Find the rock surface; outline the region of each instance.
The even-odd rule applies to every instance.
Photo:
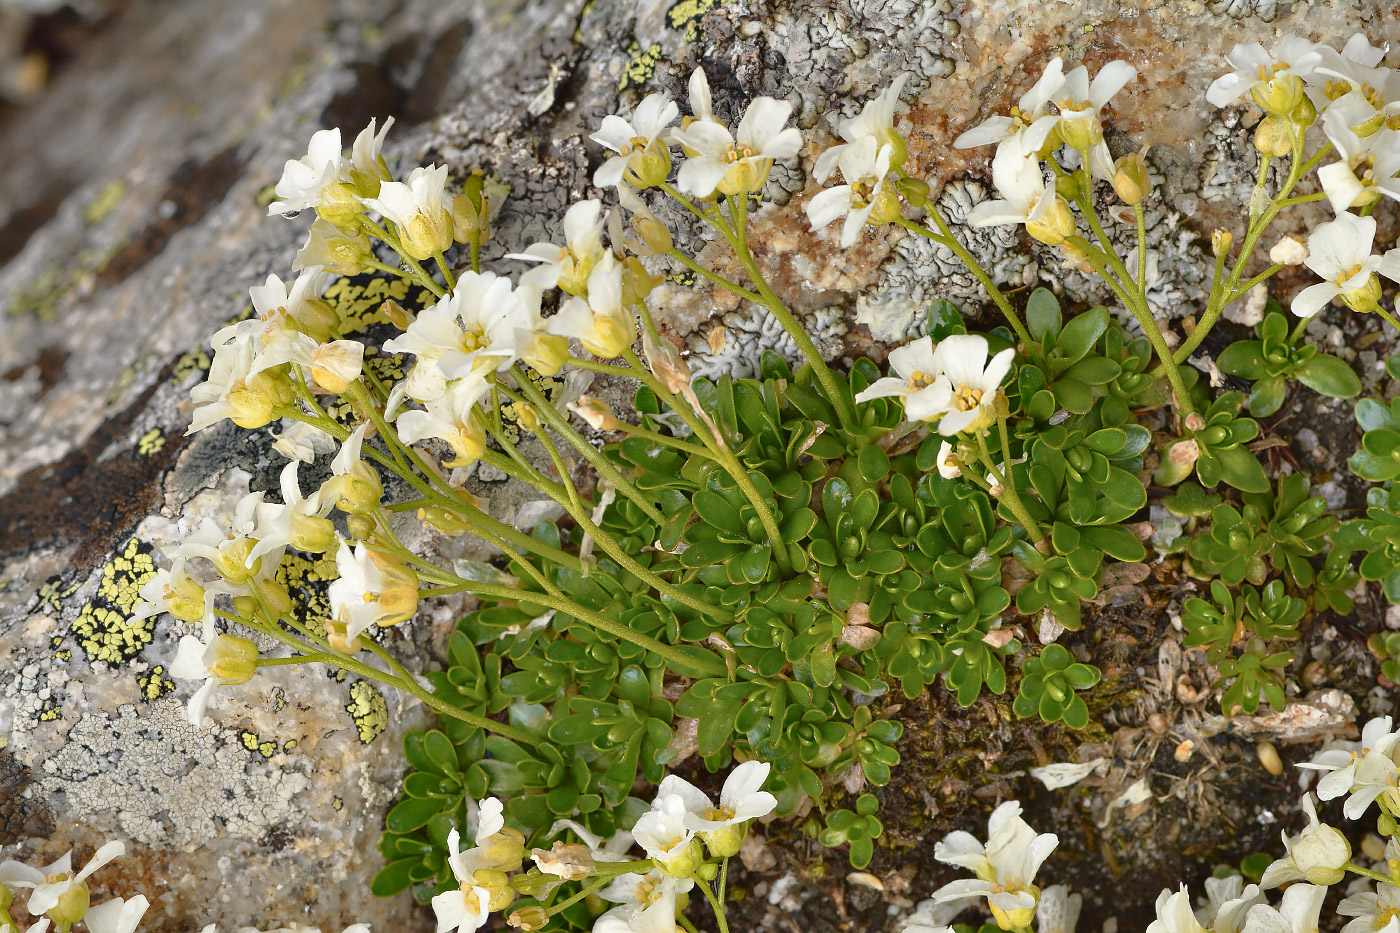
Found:
[[[403,731],[427,721],[421,707],[346,676],[282,668],[249,688],[219,691],[209,729],[190,728],[180,710],[190,688],[165,674],[181,627],[128,619],[156,549],[207,515],[226,513],[242,491],[272,488],[283,460],[230,425],[187,439],[188,391],[208,365],[207,336],[247,306],[247,288],[273,272],[286,276],[306,225],[266,219],[266,190],[315,129],[335,124],[352,133],[372,117],[396,117],[388,151],[399,170],[430,160],[492,172],[513,188],[487,261],[545,235],[570,201],[587,196],[598,149],[582,140],[608,111],[627,110],[652,89],[680,96],[690,70],[703,63],[725,118],[758,93],[788,98],[810,144],[801,159],[774,171],[778,202],[756,218],[755,251],[777,289],[832,354],[871,352],[921,332],[928,302],[941,296],[978,315],[980,287],[946,254],[887,230],[841,252],[831,230],[808,236],[803,210],[812,158],[832,140],[833,124],[906,71],[911,170],[933,181],[945,213],[957,219],[986,194],[987,151],[954,152],[949,141],[965,127],[1009,106],[1054,53],[1094,66],[1124,56],[1142,75],[1112,113],[1118,152],[1150,144],[1161,184],[1148,212],[1163,316],[1189,315],[1201,295],[1201,239],[1249,194],[1249,112],[1211,112],[1201,97],[1229,45],[1291,31],[1339,44],[1359,28],[1377,43],[1400,41],[1395,4],[1274,0],[1019,2],[1011,0],[833,0],[724,3],[720,0],[256,0],[165,3],[131,1],[113,8],[32,104],[0,115],[0,526],[0,845],[35,864],[76,845],[83,857],[105,838],[130,839],[133,853],[98,877],[103,886],[153,899],[147,930],[300,922],[334,930],[361,919],[384,929],[430,929],[430,918],[405,897],[379,901],[368,893],[378,831],[402,768],[396,748]],[[668,283],[660,313],[703,373],[744,373],[761,347],[787,348],[775,323],[721,295]],[[1003,282],[1049,284],[1075,298],[1094,298],[1082,276],[1060,274],[1056,257],[1001,230],[970,235],[971,246]],[[394,649],[428,665],[454,615],[443,606],[395,637]],[[674,217],[686,249],[705,250],[700,232]],[[317,567],[291,568],[314,603]]]

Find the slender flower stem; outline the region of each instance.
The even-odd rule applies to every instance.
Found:
[[[369,233],[387,244],[398,254],[403,262],[410,267],[419,282],[437,297],[442,297],[445,293],[444,289],[430,276],[420,263],[407,254],[404,250],[398,237],[365,216],[361,214],[360,222]]]
[[[631,436],[647,440],[660,445],[672,448],[687,454],[711,460],[715,459],[708,450],[681,439],[661,434],[620,420],[615,430]]]
[[[1137,274],[1136,279],[1143,301],[1146,302],[1147,248],[1144,210],[1140,200],[1134,207],[1137,238]]]
[[[631,500],[650,519],[659,526],[665,524],[665,518],[634,484],[629,480],[585,438],[581,436],[553,406],[517,365],[512,367],[511,371],[520,389],[532,404],[541,418],[584,457],[597,472]],[[502,387],[502,392],[508,396],[514,395]]]
[[[451,291],[455,288],[456,282],[455,278],[448,265],[442,252],[434,254],[434,260],[446,283],[447,291]]]
[[[1025,529],[1033,544],[1039,545],[1044,539],[1044,533],[1026,508],[1014,484],[1014,475],[1012,470],[1007,427],[1005,417],[999,417],[997,421],[1005,473],[997,469],[992,460],[986,439],[981,431],[975,435],[981,460],[1003,491],[1001,493],[1018,522]]]
[[[1393,315],[1377,305],[1375,312],[1386,321],[1394,328],[1400,332],[1400,321]]]
[[[1345,870],[1348,870],[1376,881],[1385,883],[1394,886],[1400,886],[1400,882],[1390,876],[1360,866],[1352,862],[1349,862],[1343,866]]]
[[[677,249],[673,249],[667,254],[692,271],[713,283],[722,287],[741,298],[752,302],[761,304],[765,301],[762,296],[743,287],[713,272],[683,253]]]
[[[720,933],[730,933],[723,905],[716,897],[707,881],[697,878],[695,882],[702,892],[713,910]]]
[[[747,241],[747,198],[731,196],[728,201],[730,217],[734,232],[731,245],[754,286],[762,298],[762,302],[790,335],[810,365],[817,380],[821,384],[834,408],[843,427],[851,428],[857,423],[852,403],[807,332],[768,285],[751,254]]]
[[[939,230],[937,234],[920,224],[901,218],[895,219],[895,223],[950,249],[960,261],[977,279],[1009,322],[1021,343],[1027,348],[1034,346],[1035,342],[1021,321],[1019,316],[1008,300],[988,274],[966,248],[958,240],[945,220],[933,205],[929,204],[925,208],[927,216],[934,221]]]
[[[1227,307],[1235,301],[1244,296],[1256,286],[1271,277],[1284,267],[1280,264],[1271,264],[1270,266],[1246,282],[1236,287],[1233,293],[1223,301],[1222,308]]]

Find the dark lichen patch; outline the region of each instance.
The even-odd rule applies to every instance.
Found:
[[[277,579],[288,591],[297,607],[297,619],[317,636],[324,636],[331,611],[328,593],[329,582],[337,577],[334,556],[314,555],[289,549],[278,568]]]
[[[71,628],[71,632],[90,660],[121,664],[131,660],[153,639],[155,621],[152,617],[134,621],[131,617],[139,602],[140,589],[156,572],[153,557],[154,548],[147,543],[132,537],[120,553],[103,566],[97,593],[80,611]]]
[[[385,731],[388,721],[388,711],[385,699],[381,692],[367,681],[356,681],[350,688],[351,701],[345,707],[355,724],[360,741],[364,744],[369,744]]]
[[[31,604],[31,611],[37,613],[47,613],[56,614],[61,613],[63,602],[81,587],[81,581],[65,583],[62,576],[56,574],[47,579],[38,589]],[[54,638],[53,647],[58,647],[62,642],[62,637]]]
[[[142,699],[148,701],[158,699],[174,691],[176,686],[173,680],[166,676],[166,669],[164,665],[157,664],[149,671],[138,677],[138,685]]]
[[[40,799],[24,796],[31,782],[30,771],[7,750],[0,749],[0,846],[10,846],[30,837],[48,837],[54,832],[55,826],[53,815]]]

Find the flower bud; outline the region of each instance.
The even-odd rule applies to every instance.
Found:
[[[1306,882],[1321,886],[1328,886],[1339,883],[1346,877],[1345,865],[1350,861],[1351,853],[1350,842],[1342,832],[1326,824],[1322,824],[1303,834],[1291,847],[1289,855]]]
[[[383,488],[377,472],[373,467],[363,461],[358,461],[352,467],[349,472],[334,476],[325,483],[340,510],[352,515],[372,513],[378,509],[383,493]]]
[[[718,875],[719,866],[712,862],[707,862],[699,867],[695,872],[694,877],[699,880],[707,882],[713,881]]]
[[[1318,116],[1317,109],[1308,96],[1304,93],[1289,115],[1290,120],[1302,128],[1306,129],[1314,124]],[[1383,115],[1377,114],[1382,117],[1382,121],[1377,123],[1375,128],[1379,129],[1383,122]]]
[[[1072,116],[1059,120],[1058,129],[1062,140],[1073,149],[1084,151],[1095,145],[1103,139],[1103,125],[1097,114],[1091,112],[1083,116]]]
[[[890,166],[891,170],[896,170],[902,166],[907,159],[908,154],[907,145],[901,135],[891,127],[881,130],[877,138],[881,145],[889,145],[891,149],[891,159]]]
[[[1232,246],[1233,238],[1231,233],[1224,229],[1217,229],[1213,231],[1211,239],[1212,252],[1215,257],[1220,257],[1228,254]]]
[[[453,242],[453,218],[450,212],[444,208],[436,215],[420,212],[411,217],[408,223],[399,228],[400,242],[405,252],[415,260],[424,261],[449,248]]]
[[[544,909],[538,906],[526,906],[515,910],[506,918],[509,926],[529,932],[542,930],[548,921],[548,914]]]
[[[374,258],[370,242],[364,230],[357,227],[342,229],[319,217],[312,225],[309,244],[298,257],[299,262],[322,266],[326,272],[340,275],[353,276],[365,270],[369,261]]]
[[[458,536],[471,530],[472,526],[455,513],[438,506],[418,509],[417,516],[420,520],[440,533],[449,536]]]
[[[1052,246],[1058,245],[1075,232],[1075,220],[1072,210],[1064,198],[1056,194],[1051,201],[1043,201],[1032,213],[1025,223],[1026,230],[1034,239]]]
[[[317,296],[304,301],[291,318],[294,329],[311,337],[319,343],[327,341],[331,333],[341,325],[340,314],[327,302]]]
[[[358,541],[367,541],[373,536],[376,530],[376,524],[373,518],[366,514],[350,514],[347,520],[347,530],[352,539]]]
[[[346,620],[339,617],[334,617],[326,620],[327,642],[332,649],[343,654],[353,655],[363,649],[363,641],[359,635],[352,639],[347,639],[348,629]]]
[[[244,382],[235,384],[227,393],[227,401],[232,410],[229,418],[240,427],[254,429],[265,426],[277,418],[276,409],[293,404],[294,398],[293,391],[280,367],[257,372]]]
[[[90,905],[90,894],[85,882],[73,882],[58,899],[58,903],[45,914],[59,929],[66,929],[84,918]]]
[[[469,416],[465,423],[454,424],[455,430],[451,437],[445,438],[455,455],[446,465],[451,468],[465,467],[476,461],[486,452],[486,437],[485,432],[478,418]]]
[[[381,305],[379,310],[389,322],[400,330],[407,330],[408,326],[413,323],[416,316],[411,312],[403,308],[399,303],[392,299],[387,299]]]
[[[654,866],[665,875],[680,879],[687,879],[693,877],[698,869],[705,861],[704,849],[699,838],[692,838],[684,845],[671,849],[664,859],[654,859]]]
[[[259,654],[257,646],[252,640],[241,637],[222,634],[217,636],[210,645],[212,660],[206,662],[210,675],[218,680],[220,684],[226,686],[242,684],[250,681],[256,672],[256,664]]]
[[[371,549],[369,553],[370,560],[384,576],[384,585],[379,591],[377,601],[380,607],[380,613],[375,619],[375,623],[385,628],[410,619],[416,611],[419,594],[417,574],[397,557],[383,552]]]
[[[587,395],[581,395],[576,403],[569,406],[569,410],[575,414],[596,431],[612,431],[618,428],[619,422],[615,415],[608,405],[595,397]]]
[[[876,193],[866,221],[867,225],[877,227],[894,221],[900,218],[900,201],[894,190],[887,185],[882,185]]]
[[[531,433],[537,433],[540,428],[540,419],[538,413],[532,404],[522,402],[516,405],[516,420],[521,428]]]
[[[711,831],[703,831],[698,834],[712,857],[719,858],[732,857],[738,853],[749,833],[749,821],[736,824],[728,824],[718,829]]]
[[[504,827],[494,834],[478,841],[481,856],[488,867],[502,872],[517,871],[522,867],[527,851],[524,845],[524,835],[512,827]]]
[[[921,179],[906,176],[898,179],[895,186],[897,193],[914,208],[923,207],[928,203],[929,187],[927,182]]]
[[[312,377],[318,386],[334,394],[345,393],[360,377],[363,361],[364,345],[355,340],[338,340],[320,346],[313,352],[311,369]]]
[[[216,570],[227,582],[237,585],[245,584],[255,576],[261,567],[262,560],[261,556],[249,561],[249,556],[256,542],[246,537],[236,537],[221,544],[218,548],[218,557],[212,561]]]
[[[274,578],[255,578],[249,583],[268,610],[276,616],[290,613],[293,609],[294,605],[286,586],[280,583]]]
[[[299,550],[314,553],[323,553],[336,545],[336,535],[334,525],[330,520],[312,515],[294,515],[291,521],[291,546]]]
[[[1293,146],[1294,130],[1291,124],[1279,118],[1269,116],[1261,120],[1255,129],[1253,140],[1254,146],[1259,152],[1275,157],[1282,157],[1291,153]]]
[[[654,217],[648,214],[634,213],[630,220],[631,225],[646,246],[657,253],[665,253],[670,251],[674,245],[673,237],[668,228]]]
[[[456,195],[452,202],[451,213],[454,240],[461,243],[480,242],[489,236],[489,219],[483,210],[466,193]]]
[[[650,275],[637,257],[629,256],[624,260],[621,281],[622,288],[621,303],[626,307],[643,302],[653,289],[661,283],[662,279]]]
[[[532,335],[533,339],[521,354],[522,360],[542,375],[552,376],[558,373],[569,359],[568,338],[561,335],[549,334],[539,331]]]
[[[1111,183],[1115,192],[1124,203],[1133,206],[1140,204],[1151,190],[1152,184],[1143,153],[1133,153],[1115,160],[1115,173]]]
[[[343,182],[335,182],[322,188],[320,202],[316,208],[317,215],[335,226],[343,228],[356,228],[365,208],[359,200],[353,186]]]
[[[1290,71],[1285,70],[1267,81],[1256,84],[1250,91],[1251,97],[1260,108],[1273,117],[1287,118],[1305,97],[1303,81]]]
[[[1343,303],[1354,312],[1361,313],[1368,313],[1373,312],[1378,308],[1382,294],[1382,286],[1377,276],[1373,273],[1368,278],[1366,283],[1359,288],[1344,292],[1339,296]]]

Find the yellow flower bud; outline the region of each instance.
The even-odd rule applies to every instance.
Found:
[[[1115,161],[1115,173],[1111,183],[1115,192],[1122,201],[1129,205],[1139,205],[1151,190],[1152,184],[1143,153],[1133,153],[1122,157]]]
[[[634,343],[637,334],[635,321],[629,310],[622,308],[615,313],[595,315],[594,322],[595,333],[587,343],[587,348],[596,355],[603,358],[611,358],[619,356]]]
[[[1310,127],[1316,121],[1318,114],[1315,106],[1305,93],[1290,113],[1290,120],[1302,128]],[[1383,122],[1383,118],[1381,122],[1377,124],[1375,129],[1379,129]]]
[[[484,429],[477,418],[471,416],[466,424],[456,424],[456,430],[452,437],[446,439],[456,457],[445,465],[451,468],[464,467],[479,459],[484,453],[486,448],[486,437]]]
[[[568,337],[538,332],[533,335],[533,342],[522,352],[521,359],[542,375],[553,376],[560,371],[569,358]]]
[[[416,317],[414,313],[403,308],[399,303],[392,299],[387,299],[381,305],[379,310],[394,326],[401,330],[406,330]]]
[[[523,834],[510,827],[504,827],[496,833],[478,842],[484,862],[489,868],[504,872],[516,871],[521,868],[527,852],[525,847]]]
[[[528,403],[521,403],[516,405],[516,419],[521,428],[532,433],[538,432],[540,426],[540,418],[534,406]]]
[[[376,529],[376,524],[373,518],[366,514],[350,514],[347,520],[347,529],[350,537],[356,541],[366,541],[374,536]]]
[[[1061,120],[1058,126],[1059,133],[1065,144],[1074,149],[1082,151],[1087,150],[1102,140],[1103,136],[1102,123],[1096,114]]]
[[[334,525],[330,520],[312,515],[295,515],[291,521],[291,545],[298,550],[315,553],[323,553],[336,545],[336,535]]]
[[[227,400],[232,410],[230,418],[235,424],[246,429],[255,429],[266,425],[277,419],[276,410],[294,403],[294,393],[281,366],[256,373],[244,382],[235,384],[228,393]]]
[[[994,904],[989,904],[989,908],[997,924],[1002,930],[1011,931],[1029,928],[1035,916],[1035,907],[1007,910],[998,907]],[[1022,890],[1032,893],[1038,902],[1040,895],[1040,889],[1034,885],[1030,885]]]
[[[1212,250],[1214,257],[1227,256],[1232,246],[1233,238],[1231,233],[1227,230],[1223,229],[1217,229],[1213,231],[1211,238]]]
[[[256,663],[259,653],[256,644],[250,639],[228,635],[218,635],[211,644],[213,651],[213,662],[207,665],[211,676],[217,678],[219,683],[226,686],[242,684],[250,681],[256,672]]]
[[[743,844],[749,832],[749,822],[737,824],[731,824],[712,831],[703,831],[698,834],[712,857],[719,858],[724,858],[736,855]]]
[[[631,220],[632,227],[647,247],[658,253],[665,253],[672,249],[674,243],[672,235],[667,227],[651,216],[644,214],[638,213],[632,215]]]
[[[1275,157],[1287,156],[1293,149],[1294,129],[1291,124],[1280,118],[1269,116],[1263,119],[1256,127],[1253,138],[1254,147],[1262,153]]]
[[[896,183],[896,190],[900,196],[912,206],[917,207],[923,207],[928,203],[929,187],[927,182],[923,180],[906,176],[899,179]]]
[[[542,930],[548,921],[548,914],[544,909],[538,906],[526,906],[513,911],[507,918],[508,925],[528,932]]]
[[[194,579],[182,574],[179,580],[171,579],[172,585],[167,587],[166,594],[170,613],[181,620],[193,622],[202,621],[205,611],[205,588]]]
[[[452,202],[451,213],[454,240],[461,243],[480,242],[488,237],[489,221],[484,210],[478,207],[466,193],[455,196]]]
[[[663,280],[659,277],[654,277],[650,275],[637,257],[629,255],[623,263],[622,284],[622,305],[629,306],[643,302],[653,289]]]
[[[326,624],[327,634],[327,642],[334,651],[352,655],[363,649],[363,642],[359,635],[352,639],[347,639],[348,629],[345,618],[336,617],[327,620]]]
[[[669,851],[665,860],[654,860],[655,867],[662,873],[678,879],[692,878],[705,860],[704,848],[699,838],[693,838],[683,846]]]
[[[245,584],[255,576],[260,568],[262,560],[261,556],[253,560],[250,567],[245,563],[254,546],[254,540],[244,537],[238,537],[225,542],[218,547],[218,558],[212,561],[216,570],[227,582],[237,585]]]
[[[1033,212],[1025,225],[1027,233],[1037,240],[1052,246],[1058,245],[1075,232],[1075,219],[1069,204],[1060,196],[1056,194],[1052,203],[1043,211]]]
[[[382,484],[377,473],[373,467],[363,461],[358,461],[348,473],[332,477],[326,484],[340,509],[349,514],[368,514],[377,510],[383,494]]]
[[[341,325],[340,314],[327,302],[317,296],[306,300],[292,317],[295,329],[311,337],[318,342],[324,342],[329,339],[330,334]]]
[[[250,584],[267,607],[273,614],[278,616],[291,612],[294,606],[287,588],[274,578],[254,578]]]

